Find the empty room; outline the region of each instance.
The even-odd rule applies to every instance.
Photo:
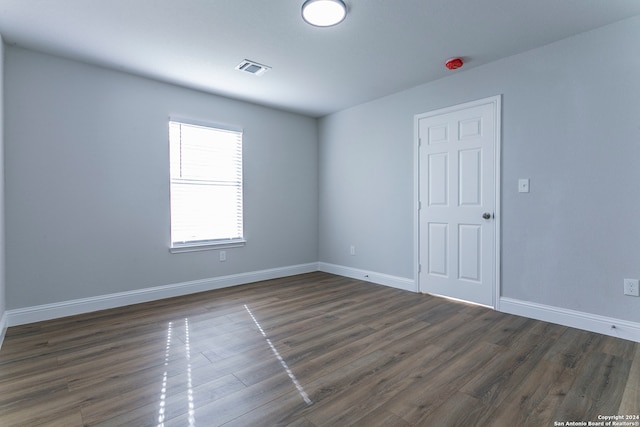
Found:
[[[640,2],[633,0],[269,0],[0,0],[0,426],[588,426],[640,426],[640,167]]]

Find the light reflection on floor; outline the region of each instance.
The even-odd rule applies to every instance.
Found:
[[[158,427],[164,427],[166,398],[168,372],[169,358],[171,345],[172,331],[172,322],[169,322],[167,330],[167,336],[165,354],[165,363],[164,361],[165,370],[163,376],[161,391],[160,400],[158,419]]]
[[[188,386],[187,390],[188,398],[188,417],[189,427],[195,427],[195,407],[193,394],[192,375],[191,359],[190,338],[188,318],[185,318],[185,351],[187,363],[187,374]]]
[[[245,303],[244,307],[245,309],[251,317],[268,344],[274,354],[282,366],[303,399],[307,405],[311,405],[313,402],[298,381],[296,377],[290,369],[276,348],[268,337],[258,321],[253,314],[247,305]]]
[[[188,317],[184,319],[185,331],[185,353],[187,373],[187,392],[188,414],[188,427],[195,427],[195,407],[193,394],[192,375],[190,337]],[[167,336],[165,352],[165,359],[164,363],[165,369],[163,375],[158,416],[158,422],[157,427],[165,427],[167,396],[168,374],[173,331],[173,322],[169,322],[167,330]]]

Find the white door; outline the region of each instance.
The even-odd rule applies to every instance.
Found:
[[[498,261],[498,227],[496,217],[499,199],[498,171],[500,97],[487,99],[416,116],[416,129],[418,140],[417,190],[418,196],[418,291],[463,300],[495,308],[496,300]]]

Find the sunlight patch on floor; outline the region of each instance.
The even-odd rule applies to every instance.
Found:
[[[247,305],[245,303],[244,307],[245,309],[251,317],[268,344],[274,354],[282,366],[296,388],[303,399],[307,405],[311,405],[313,402],[298,381],[295,375],[290,369],[276,348],[268,337],[258,321],[253,314]]]
[[[167,330],[167,335],[165,351],[165,359],[164,363],[165,369],[163,375],[158,416],[158,422],[157,427],[165,427],[167,397],[168,371],[172,343],[173,327],[173,322],[169,322]],[[195,406],[193,394],[192,373],[191,359],[190,336],[188,317],[184,319],[185,333],[185,355],[187,366],[187,392],[188,414],[188,427],[195,427]]]

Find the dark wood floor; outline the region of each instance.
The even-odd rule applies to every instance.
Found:
[[[554,426],[554,422],[597,421],[599,415],[640,415],[640,344],[432,297],[322,273],[314,273],[12,328],[8,330],[0,355],[0,426],[8,426],[256,426],[286,425],[293,426]]]

